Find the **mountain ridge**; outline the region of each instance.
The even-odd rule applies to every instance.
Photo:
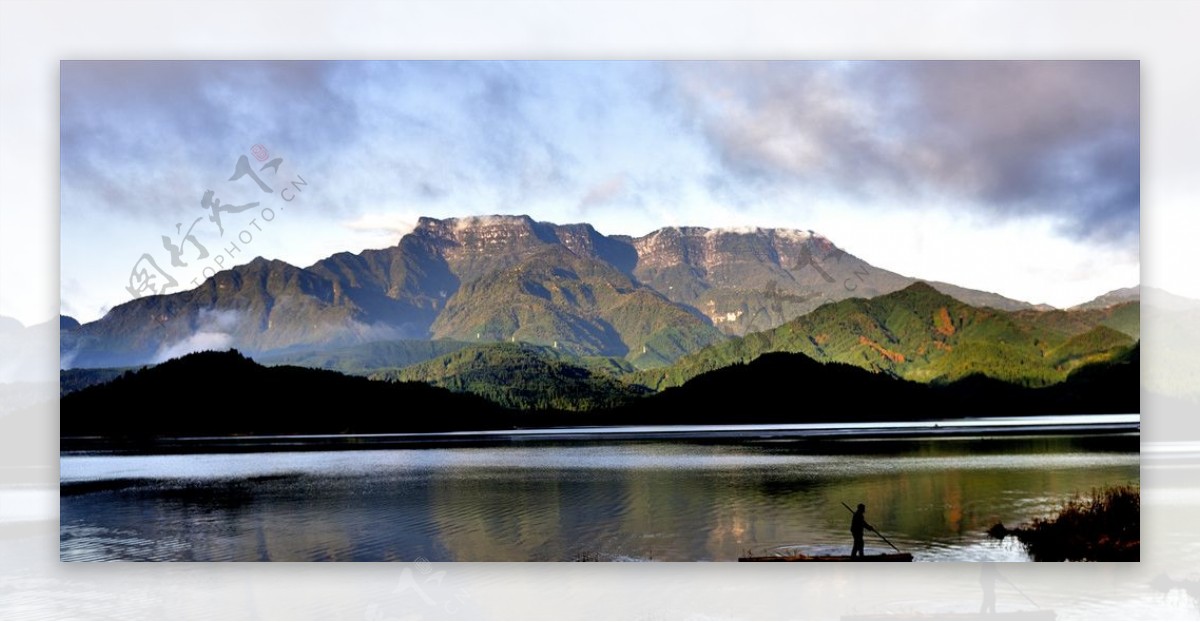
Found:
[[[115,307],[99,320],[63,331],[60,353],[78,367],[114,367],[142,364],[206,346],[237,347],[254,355],[301,347],[335,347],[388,339],[484,339],[499,340],[521,340],[576,349],[580,355],[623,356],[643,368],[667,365],[685,354],[726,339],[776,327],[828,302],[895,292],[917,280],[871,266],[814,232],[785,229],[712,229],[701,227],[667,227],[639,237],[600,234],[590,223],[557,225],[519,214],[440,219],[422,217],[413,231],[389,248],[337,253],[303,268],[263,257],[218,273],[189,291],[139,298]],[[1029,303],[942,283],[962,297],[1012,309],[1033,308]],[[574,276],[553,270],[546,257],[570,266]],[[588,294],[603,291],[605,300],[589,299]],[[505,287],[501,281],[515,274],[520,277]]]
[[[677,386],[700,374],[735,364],[744,364],[770,352],[801,353],[818,361],[843,363],[920,382],[947,382],[977,374],[1036,387],[1063,381],[1072,370],[1086,362],[1116,358],[1137,343],[1137,303],[1125,303],[1108,309],[1071,312],[1026,310],[1011,312],[968,305],[920,281],[904,289],[871,299],[853,298],[828,304],[773,329],[735,338],[686,355],[671,365],[638,373],[633,381],[656,390]]]
[[[850,365],[818,362],[801,354],[772,353],[756,360],[703,374],[678,388],[585,412],[553,410],[523,411],[507,409],[478,396],[412,382],[379,382],[331,371],[282,366],[266,368],[236,351],[192,353],[146,369],[127,372],[107,383],[86,388],[61,398],[60,438],[63,450],[127,448],[152,451],[164,443],[175,451],[187,447],[189,436],[321,434],[331,435],[516,429],[571,425],[794,423],[904,420],[992,415],[1129,413],[1138,411],[1138,347],[1118,359],[1081,368],[1058,386],[1034,389],[973,376],[948,385],[928,385],[868,372]],[[208,400],[176,400],[166,417],[162,406],[195,386],[197,376],[241,400],[239,409],[214,409]],[[189,442],[192,447],[207,451],[237,450],[210,439]],[[768,404],[792,404],[787,408],[745,408],[748,400]],[[805,399],[794,401],[797,386],[804,391]],[[914,418],[910,404],[922,405]],[[346,448],[363,448],[354,441]],[[335,437],[321,443],[339,443]]]

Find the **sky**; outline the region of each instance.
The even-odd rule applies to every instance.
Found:
[[[1139,65],[1136,61],[792,62],[538,62],[64,61],[61,66],[60,103],[61,312],[86,322],[133,298],[131,273],[143,270],[180,292],[215,271],[262,256],[305,266],[334,253],[392,246],[421,218],[518,213],[557,223],[589,222],[604,234],[643,235],[663,226],[782,227],[815,231],[875,266],[918,278],[945,281],[1036,303],[1069,306],[1140,281],[1140,154]]]

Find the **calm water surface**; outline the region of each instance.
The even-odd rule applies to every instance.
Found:
[[[928,440],[743,442],[735,444],[648,442],[574,444],[530,443],[495,447],[145,456],[62,456],[60,550],[62,560],[213,560],[516,561],[529,560],[730,561],[745,553],[799,548],[808,552],[849,552],[849,513],[840,504],[866,503],[868,520],[896,545],[923,561],[1027,560],[1019,545],[990,541],[983,532],[998,520],[1010,526],[1047,513],[1073,495],[1107,485],[1139,483],[1138,435],[1080,437],[961,438]],[[883,552],[888,546],[869,534],[868,551]]]

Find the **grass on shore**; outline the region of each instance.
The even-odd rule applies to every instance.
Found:
[[[1009,530],[999,523],[988,530],[988,534],[999,539],[1009,535],[1016,537],[1036,561],[1140,561],[1140,492],[1137,486],[1126,485],[1094,490],[1090,496],[1068,501],[1055,517],[1034,519],[1031,523]]]

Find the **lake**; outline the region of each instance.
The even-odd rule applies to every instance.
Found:
[[[1137,433],[1082,436],[1041,436],[884,439],[601,442],[518,442],[486,447],[131,456],[69,455],[61,456],[60,554],[63,561],[124,560],[552,561],[557,560],[642,561],[731,561],[748,551],[848,552],[850,514],[841,504],[866,503],[868,520],[897,547],[913,553],[917,561],[1026,560],[1025,552],[1010,540],[997,544],[983,532],[998,520],[1011,526],[1048,512],[1073,495],[1108,485],[1140,482]],[[868,534],[868,553],[890,550],[881,539]]]

